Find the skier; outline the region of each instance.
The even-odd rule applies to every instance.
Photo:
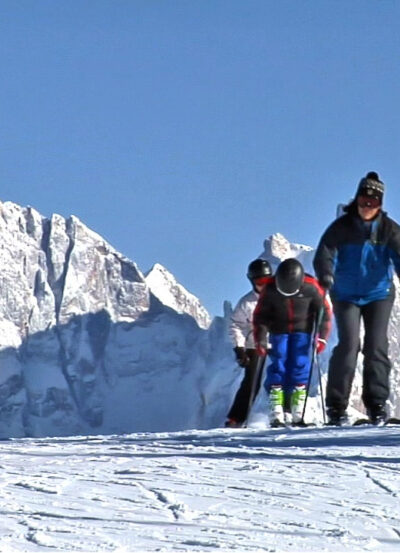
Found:
[[[234,346],[234,350],[238,364],[245,369],[244,377],[234,399],[233,403],[229,411],[225,425],[227,427],[242,427],[247,418],[251,400],[255,398],[259,390],[261,378],[261,370],[259,375],[255,374],[257,369],[258,357],[254,344],[252,323],[253,313],[258,300],[260,292],[267,278],[273,273],[270,264],[265,259],[256,259],[249,264],[247,272],[247,276],[252,284],[252,290],[242,297],[237,304],[232,314],[229,330],[229,334]],[[253,389],[254,391],[253,398],[251,396]],[[253,381],[257,376],[257,382]]]
[[[323,291],[315,278],[305,273],[302,264],[296,259],[292,258],[281,262],[274,277],[268,278],[254,312],[254,337],[258,354],[266,355],[266,336],[269,331],[270,349],[269,353],[270,363],[267,368],[267,375],[264,385],[269,397],[269,417],[271,426],[281,426],[287,423],[300,424],[302,420],[307,384],[311,368],[312,336],[315,336],[317,353],[321,353],[325,348],[330,329],[331,309]],[[318,320],[319,328],[314,328]]]
[[[360,323],[363,319],[365,333],[363,347],[363,386],[362,399],[371,423],[382,424],[387,418],[385,407],[389,394],[389,376],[391,365],[388,356],[387,328],[394,299],[393,270],[400,276],[400,227],[382,211],[384,185],[376,172],[369,172],[359,183],[355,197],[344,209],[344,214],[333,222],[322,235],[314,260],[314,267],[321,286],[330,291],[338,332],[338,343],[334,349],[329,365],[326,401],[329,424],[338,425],[347,422],[347,408],[360,348]]]

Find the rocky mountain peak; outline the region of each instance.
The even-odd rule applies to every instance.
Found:
[[[281,234],[279,233],[275,233],[267,238],[264,242],[264,250],[260,256],[268,260],[275,270],[280,262],[288,258],[296,257],[302,260],[307,260],[306,265],[309,265],[309,254],[313,251],[311,247],[296,243],[292,243]]]
[[[202,305],[199,299],[184,288],[168,270],[157,262],[146,275],[145,280],[151,291],[163,304],[170,307],[179,313],[186,313],[192,316],[197,322],[201,328],[208,328],[211,323],[211,318],[208,312]]]
[[[191,420],[197,421],[202,407],[201,395],[189,385],[184,397],[190,402],[183,406],[179,420],[170,416],[165,424],[165,415],[175,402],[176,380],[185,387],[186,375],[198,373],[200,379],[209,355],[210,342],[204,330],[210,326],[210,317],[198,299],[189,292],[161,265],[155,265],[146,278],[137,266],[74,216],[66,218],[56,214],[47,219],[31,207],[23,208],[11,202],[0,203],[0,388],[0,436],[36,436],[102,432],[125,432],[140,428],[184,427]],[[219,337],[222,331],[210,330],[213,342],[222,342]],[[160,391],[161,396],[154,407],[153,401]],[[156,382],[161,386],[159,390],[152,389]],[[203,354],[196,355],[199,347]]]

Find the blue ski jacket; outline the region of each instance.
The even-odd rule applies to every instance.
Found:
[[[383,211],[373,222],[365,222],[354,212],[349,212],[333,222],[324,233],[317,248],[313,263],[316,274],[319,279],[330,274],[334,279],[334,284],[331,291],[331,296],[333,300],[350,302],[361,306],[374,301],[384,299],[390,294],[393,284],[393,270],[400,277],[400,226]]]

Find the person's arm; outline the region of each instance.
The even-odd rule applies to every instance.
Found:
[[[317,353],[322,353],[324,350],[327,344],[331,329],[332,311],[331,303],[325,289],[323,289],[315,279],[314,278],[313,299],[312,304],[316,319],[317,328],[316,329],[316,343]]]
[[[268,346],[267,341],[268,330],[267,305],[268,300],[267,295],[267,289],[265,288],[261,294],[253,314],[253,333],[255,345],[258,354],[262,356],[266,355]]]
[[[232,313],[230,320],[229,331],[229,335],[234,347],[240,347],[245,348],[246,342],[246,338],[251,327],[248,318],[244,305],[244,297],[238,303]]]
[[[392,230],[390,238],[388,242],[388,246],[390,254],[390,257],[393,263],[396,274],[400,279],[400,226],[395,222],[391,220]]]
[[[250,360],[246,347],[246,341],[249,334],[252,330],[252,321],[249,320],[247,304],[248,299],[245,295],[238,303],[231,316],[229,330],[229,334],[234,347],[233,348],[237,363],[244,368],[248,367]]]
[[[320,284],[325,290],[329,290],[333,286],[334,280],[334,268],[337,255],[338,241],[338,235],[336,221],[330,225],[321,238],[316,251],[313,262],[315,273]]]
[[[322,310],[322,315],[320,323],[318,330],[319,337],[324,340],[327,341],[329,337],[331,330],[332,312],[332,308],[331,303],[326,293],[324,293],[320,304]]]

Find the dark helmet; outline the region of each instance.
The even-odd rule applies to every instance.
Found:
[[[301,263],[296,258],[290,258],[281,262],[276,271],[275,278],[276,287],[280,293],[286,296],[291,296],[296,294],[299,290],[304,280],[304,269]]]
[[[272,270],[269,262],[263,259],[256,259],[249,264],[247,274],[247,276],[251,282],[252,281],[259,278],[271,276],[272,274]]]

